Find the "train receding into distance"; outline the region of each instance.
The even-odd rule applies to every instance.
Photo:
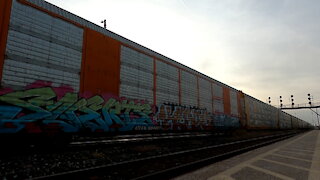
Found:
[[[236,89],[209,77],[188,67],[77,16],[42,0],[1,0],[0,5],[0,77],[1,81],[0,98],[0,136],[20,135],[25,136],[30,135],[98,133],[129,133],[145,131],[212,131],[241,128],[252,129],[286,129],[309,128],[310,124],[256,99]]]

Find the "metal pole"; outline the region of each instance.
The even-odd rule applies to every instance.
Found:
[[[317,111],[317,109],[316,107],[316,111],[315,111],[310,108],[310,110],[314,112],[317,116],[318,124],[318,128],[320,126],[319,121],[319,115]],[[316,127],[316,123],[315,121],[315,125]]]
[[[317,107],[316,110],[316,111],[318,123],[318,129],[320,126],[319,119],[319,115],[317,111]]]
[[[310,107],[311,112],[311,116],[312,120],[314,126],[316,126],[316,122],[314,118],[313,117],[313,111]]]

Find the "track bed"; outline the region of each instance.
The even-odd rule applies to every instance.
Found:
[[[55,177],[60,178],[61,174],[73,176],[79,176],[74,171],[84,172],[88,178],[96,174],[96,170],[104,167],[108,167],[109,171],[101,170],[105,173],[97,173],[104,178],[109,178],[114,179],[115,177],[124,178],[124,179],[156,172],[172,166],[184,164],[204,158],[197,155],[211,156],[206,152],[197,153],[196,149],[205,149],[211,146],[218,146],[217,152],[225,150],[218,145],[251,138],[279,135],[284,133],[280,131],[266,131],[254,132],[238,131],[228,136],[218,136],[210,134],[202,134],[188,135],[184,134],[180,136],[165,136],[149,138],[137,140],[136,138],[130,140],[112,143],[111,141],[87,144],[88,140],[85,144],[74,143],[66,147],[38,149],[29,149],[26,151],[20,148],[20,152],[10,153],[6,156],[2,156],[0,163],[1,171],[0,176],[9,178],[18,179],[41,177]],[[131,166],[135,167],[140,167],[140,171],[135,169],[131,169]],[[129,172],[140,172],[137,174],[125,174]],[[158,167],[155,169],[147,169],[151,167]],[[179,157],[172,157],[175,153]],[[285,133],[292,133],[294,131],[289,131]],[[170,161],[161,161],[164,159]],[[154,165],[151,166],[148,162]],[[140,164],[137,166],[136,163]]]

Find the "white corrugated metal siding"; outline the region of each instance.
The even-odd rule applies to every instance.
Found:
[[[231,115],[236,116],[240,115],[239,114],[238,109],[238,105],[237,92],[232,90],[230,90],[230,99],[231,111]]]
[[[291,128],[291,116],[289,114],[282,112],[281,111],[280,120],[280,128],[282,129],[286,129]]]
[[[211,83],[205,79],[199,78],[199,94],[200,104],[200,108],[205,108],[208,112],[212,112],[212,94]]]
[[[223,88],[220,86],[216,84],[213,84],[213,88],[214,104],[214,112],[221,113],[225,112],[224,111],[224,107],[223,94]]]
[[[62,9],[56,6],[54,6],[42,0],[27,0],[27,1],[37,5],[52,12],[62,16],[82,25],[96,31],[106,35],[130,46],[136,48],[153,56],[158,58],[176,65],[182,68],[186,68],[186,66],[176,62],[171,59],[159,54],[154,51],[151,50],[136,43],[116,34],[93,23],[73,14]],[[193,70],[194,72],[198,73],[200,72],[197,72]]]
[[[183,105],[194,106],[198,106],[197,99],[198,95],[197,94],[197,78],[196,76],[185,71],[181,71],[181,101]]]
[[[277,110],[276,108],[257,100],[251,97],[247,96],[245,96],[247,103],[248,101],[249,109],[249,125],[250,127],[263,128],[276,128],[277,126]]]
[[[84,19],[71,13],[64,10],[56,6],[54,6],[42,0],[27,0],[27,1],[37,5],[38,6],[69,19],[86,27],[101,33],[117,40],[123,43],[140,50],[144,52],[145,52],[151,56],[158,58],[175,65],[175,66],[183,69],[187,69],[201,76],[203,77],[201,78],[208,79],[209,81],[210,78],[205,76],[202,74],[171,59],[158,53],[147,48],[127,39],[99,26]]]
[[[278,117],[277,112],[278,110],[274,107],[264,103],[260,102],[263,106],[263,117],[267,123],[266,123],[268,127],[272,128],[276,128],[277,127],[277,123]]]
[[[179,71],[177,68],[167,64],[160,61],[156,61],[156,75],[157,73],[156,80],[157,87],[156,92],[157,104],[170,103],[178,104],[179,102]]]
[[[253,99],[249,97],[248,99],[249,107],[249,126],[252,127],[258,127],[262,126],[261,122],[260,113],[259,115],[260,108],[257,103]]]
[[[62,20],[55,18],[35,9],[21,4],[15,1],[13,1],[12,11],[10,21],[6,52],[6,57],[4,64],[2,83],[5,86],[17,87],[20,88],[25,86],[38,80],[48,81],[53,82],[53,86],[66,85],[71,86],[75,91],[79,91],[82,50],[83,29],[77,27]]]
[[[121,60],[120,79],[120,97],[126,97],[130,99],[134,99],[145,100],[149,102],[149,103],[153,103],[153,58],[125,46],[121,46],[121,55],[120,62]]]
[[[297,118],[292,116],[292,128],[298,128],[299,124],[297,123],[299,123]]]

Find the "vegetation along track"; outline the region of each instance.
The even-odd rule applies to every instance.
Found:
[[[243,140],[222,144],[198,148],[176,152],[154,156],[128,161],[127,161],[89,168],[72,171],[46,176],[35,178],[38,179],[68,179],[72,178],[81,179],[88,179],[92,178],[97,179],[166,179],[178,175],[219,160],[223,159],[269,144],[291,137],[297,134],[299,132],[291,132],[289,133],[285,133],[274,135]]]

